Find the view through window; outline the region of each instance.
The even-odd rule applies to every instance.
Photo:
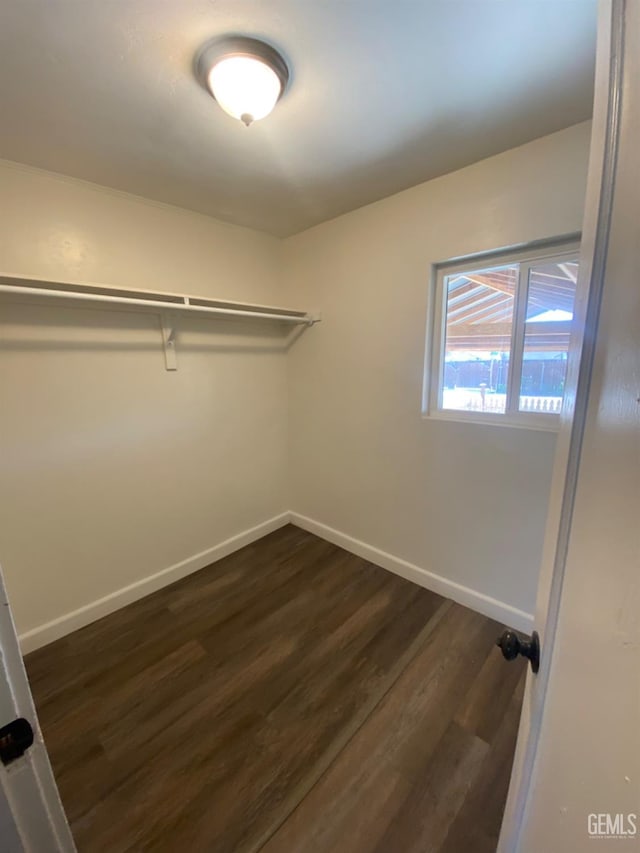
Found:
[[[434,355],[437,408],[441,411],[476,413],[499,416],[517,422],[524,419],[522,415],[558,415],[562,405],[573,316],[578,267],[577,250],[537,258],[441,272],[438,279],[442,334],[436,336],[436,351]]]

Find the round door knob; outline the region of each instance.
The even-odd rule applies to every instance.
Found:
[[[505,659],[509,661],[515,659],[520,655],[527,658],[530,662],[533,673],[537,673],[539,668],[540,651],[539,636],[537,632],[533,632],[530,640],[522,639],[513,631],[506,629],[497,640],[497,644],[500,648]]]

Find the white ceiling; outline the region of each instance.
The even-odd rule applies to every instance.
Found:
[[[588,118],[591,113],[597,0],[180,0],[3,0],[0,14],[0,156],[178,205],[279,235],[287,235],[420,182]],[[228,32],[266,39],[284,53],[293,72],[290,88],[271,116],[248,129],[222,112],[193,78],[193,55],[206,40]]]

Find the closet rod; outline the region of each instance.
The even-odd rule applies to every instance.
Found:
[[[80,290],[58,290],[54,288],[29,285],[24,286],[0,283],[0,293],[4,293],[25,296],[31,295],[83,301],[91,301],[122,305],[134,305],[140,307],[162,309],[169,312],[173,310],[212,314],[224,316],[262,319],[301,325],[301,324],[312,325],[320,319],[305,312],[266,309],[261,306],[242,308],[228,308],[217,305],[207,305],[202,303],[219,301],[198,297],[178,297],[167,294],[170,298],[163,300],[161,294],[157,294],[158,299],[150,298],[139,298],[127,296],[111,295]]]

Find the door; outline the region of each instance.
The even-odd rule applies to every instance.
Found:
[[[500,853],[530,853],[587,850],[594,838],[600,851],[637,848],[640,805],[640,522],[640,120],[640,2],[609,0],[600,6],[594,120],[580,266],[581,291],[590,293],[579,311],[586,332],[582,359],[568,383],[568,398],[558,445],[535,621],[541,637],[542,657],[538,676],[529,673],[508,801],[499,846]]]
[[[2,573],[0,569],[0,728],[20,719],[24,720],[21,732],[12,733],[5,740],[3,750],[0,736],[0,752],[8,763],[0,762],[0,849],[6,853],[72,853],[75,848],[60,799],[38,723],[35,709],[29,687],[7,598]],[[11,759],[8,739],[18,744],[30,725],[33,733],[33,744],[27,747],[23,755]],[[15,747],[14,753],[21,750]]]

